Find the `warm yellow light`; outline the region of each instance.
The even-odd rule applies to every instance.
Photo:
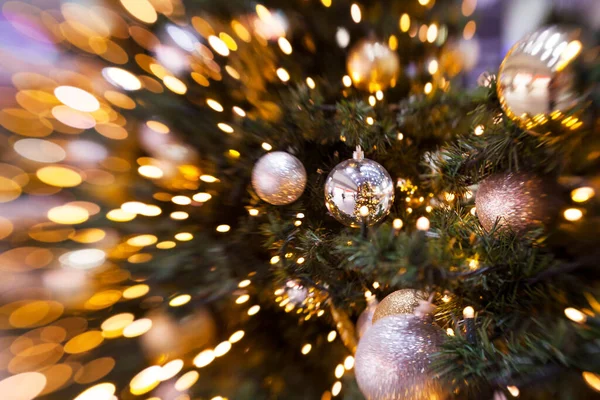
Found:
[[[418,0],[419,4],[420,4],[424,6],[428,5],[430,1],[431,0]]]
[[[143,370],[134,377],[130,382],[130,390],[132,394],[137,395],[141,395],[149,392],[156,387],[160,383],[160,379],[162,371],[162,368],[159,366],[152,366]]]
[[[376,102],[376,100],[375,96],[371,95],[370,97],[369,95],[368,101],[371,106],[375,106]]]
[[[172,202],[179,205],[187,205],[191,204],[192,200],[188,196],[178,195],[177,196],[173,196],[171,199]]]
[[[148,216],[156,216],[161,215],[162,211],[159,206],[153,205],[146,205],[142,211],[140,213],[141,215]]]
[[[54,94],[58,100],[67,106],[79,111],[86,112],[96,112],[100,107],[100,103],[92,94],[82,89],[71,86],[60,86],[54,89]]]
[[[153,23],[157,21],[158,16],[156,11],[152,4],[149,0],[120,0],[121,3],[126,10],[133,16],[139,20],[145,23]]]
[[[176,220],[184,220],[188,218],[189,216],[190,215],[186,212],[180,211],[175,211],[170,214],[170,218]]]
[[[219,180],[215,177],[210,175],[201,175],[199,179],[204,182],[209,183],[213,183],[218,181]]]
[[[245,334],[243,330],[240,330],[235,332],[230,336],[229,341],[231,343],[236,343],[240,341],[244,336]]]
[[[224,111],[224,109],[222,105],[218,102],[212,99],[207,99],[206,102],[209,107],[214,110],[218,112],[220,112]]]
[[[403,226],[403,221],[401,219],[397,218],[393,220],[393,228],[396,230],[400,230]]]
[[[178,307],[182,306],[186,304],[191,300],[191,296],[188,294],[182,294],[170,300],[169,305],[172,307]]]
[[[194,201],[203,203],[209,201],[212,197],[212,195],[208,193],[202,192],[198,193],[196,193],[196,194],[192,196],[192,198]]]
[[[110,383],[101,383],[93,386],[87,389],[78,395],[74,400],[111,400],[116,390],[115,384]]]
[[[180,359],[175,359],[162,366],[160,376],[160,380],[163,381],[169,380],[178,374],[184,366],[184,362]]]
[[[69,168],[55,165],[40,168],[36,171],[36,175],[40,181],[52,186],[59,187],[72,187],[77,186],[82,183],[82,178],[80,174],[74,170]]]
[[[134,319],[134,315],[130,313],[121,313],[108,318],[101,325],[101,329],[106,333],[112,336],[112,334],[116,332],[119,336],[122,330],[131,323]]]
[[[249,209],[248,212],[250,216],[255,216],[259,215],[259,210],[252,208],[253,209]]]
[[[226,43],[218,37],[213,35],[211,35],[208,39],[209,44],[219,55],[223,56],[227,56],[231,53]]]
[[[239,22],[235,20],[233,20],[231,24],[232,27],[237,36],[241,39],[246,42],[250,42],[251,40],[251,35],[249,31]]]
[[[463,317],[469,319],[474,318],[474,312],[475,314],[473,307],[469,306],[463,309]]]
[[[367,217],[369,214],[369,208],[366,206],[362,206],[359,208],[359,212],[360,216],[365,217]]]
[[[177,94],[184,95],[187,91],[187,87],[184,82],[173,76],[169,75],[168,75],[163,78],[163,82],[168,89]]]
[[[278,44],[282,52],[287,55],[291,54],[293,50],[290,42],[284,37],[280,37],[278,40]]]
[[[432,75],[434,75],[438,70],[439,66],[437,60],[431,60],[428,65],[428,72]]]
[[[139,284],[130,287],[124,290],[122,296],[123,294],[123,298],[128,299],[132,299],[141,297],[147,294],[148,293],[150,289],[148,285],[144,284]]]
[[[578,323],[582,324],[586,322],[587,318],[585,314],[578,310],[574,308],[569,307],[564,310],[565,315],[571,320],[577,323]]]
[[[138,168],[138,173],[143,176],[152,179],[158,179],[163,177],[163,172],[159,167],[151,165],[143,165]]]
[[[263,142],[261,146],[265,151],[270,151],[272,150],[272,146],[269,143]]]
[[[229,125],[225,123],[218,123],[217,126],[219,129],[226,133],[233,133],[234,131],[234,129]]]
[[[233,38],[225,32],[221,32],[220,34],[219,32],[219,37],[225,44],[228,48],[228,49],[232,51],[236,51],[238,48],[237,44]]]
[[[451,328],[447,328],[446,330],[446,334],[449,336],[455,336],[454,330]]]
[[[430,226],[430,222],[428,218],[423,216],[419,218],[416,223],[416,227],[418,230],[425,231],[429,230]]]
[[[401,31],[404,32],[408,32],[410,28],[410,16],[406,13],[402,15],[399,21],[399,26]]]
[[[465,26],[463,32],[463,38],[466,40],[470,40],[475,35],[476,29],[476,25],[475,21],[471,20]]]
[[[391,35],[388,41],[388,45],[391,50],[393,51],[397,50],[398,46],[398,40],[396,36],[395,35]]]
[[[248,279],[246,279],[239,282],[238,286],[239,288],[243,288],[248,287],[251,283],[252,282]]]
[[[228,225],[225,224],[217,226],[216,231],[221,233],[225,233],[230,231],[231,227]]]
[[[563,51],[560,56],[562,63],[567,63],[574,58],[579,54],[582,48],[582,43],[578,40],[574,40],[570,42],[569,42],[567,46]]]
[[[289,73],[283,68],[278,68],[276,72],[277,74],[277,75],[281,81],[285,82],[289,81],[290,77]]]
[[[333,331],[330,331],[327,337],[328,342],[333,342],[337,336],[337,332],[335,330],[331,330]]]
[[[571,193],[571,197],[574,202],[582,203],[587,201],[595,196],[595,192],[593,188],[591,187],[579,187],[581,188],[574,189]]]
[[[427,82],[424,87],[424,93],[426,94],[430,94],[432,92],[433,88],[433,86],[431,82]]]
[[[237,304],[242,304],[248,301],[250,297],[248,294],[245,294],[238,297],[235,302]]]
[[[520,393],[519,389],[515,386],[507,386],[507,389],[510,394],[514,397],[518,397]]]
[[[180,232],[175,235],[174,238],[179,241],[189,241],[193,239],[193,235],[191,233],[187,232]]]
[[[137,320],[133,322],[129,325],[123,330],[123,336],[130,338],[141,336],[150,330],[152,326],[152,321],[147,318],[143,318]]]
[[[113,209],[106,214],[107,219],[117,222],[124,222],[133,220],[136,216],[136,214],[125,211],[121,209]]]
[[[321,3],[326,7],[330,7],[332,3],[332,0],[321,0]]]
[[[159,249],[170,249],[175,247],[176,245],[176,243],[172,241],[164,241],[159,243],[155,246]]]
[[[187,390],[188,389],[196,383],[199,377],[199,373],[196,371],[189,371],[183,375],[176,381],[174,386],[176,390],[181,391]]]
[[[373,125],[374,123],[374,119],[371,117],[367,117],[366,119],[366,123],[369,125]]]
[[[275,264],[279,262],[280,261],[280,257],[278,256],[273,256],[270,260],[270,262],[271,264]]]
[[[312,345],[310,344],[306,344],[302,347],[301,352],[304,355],[308,354],[311,350],[312,349]]]
[[[466,17],[470,17],[468,16],[472,15],[475,10],[477,2],[477,0],[463,0],[461,8],[462,14]]]
[[[351,356],[347,356],[344,361],[344,368],[347,370],[351,370],[354,366],[354,357],[350,355]]]
[[[585,371],[581,374],[585,382],[594,390],[598,392],[600,392],[600,375]]]
[[[50,221],[60,224],[79,224],[84,222],[88,220],[89,216],[89,212],[85,208],[77,206],[67,204],[62,206],[53,207],[48,211],[47,216]]]
[[[336,381],[333,385],[331,391],[332,396],[336,397],[339,393],[340,394],[342,388],[342,384],[340,381]]]
[[[429,43],[433,43],[437,38],[438,33],[438,29],[436,24],[431,24],[428,29],[427,32],[427,40]]]
[[[474,134],[477,136],[479,136],[483,134],[485,130],[485,129],[484,125],[480,125],[482,124],[478,125],[474,128]]]
[[[260,306],[258,305],[254,305],[248,309],[248,315],[251,316],[257,314],[260,310]]]
[[[350,77],[351,76],[346,75],[342,78],[342,82],[345,87],[349,87],[352,86],[352,81]]]
[[[271,20],[272,16],[271,12],[264,6],[261,4],[257,4],[255,8],[257,14],[260,19],[267,22]]]
[[[306,82],[309,88],[314,89],[316,86],[315,82],[311,77],[307,77],[306,80]]]
[[[149,234],[145,234],[143,235],[138,235],[131,238],[127,240],[127,244],[132,245],[130,246],[142,247],[151,245],[157,242],[157,237],[154,235]]]
[[[352,19],[355,23],[359,23],[362,19],[361,10],[357,3],[353,3],[351,6],[351,15]]]
[[[305,262],[305,258],[303,257],[299,257],[301,258],[298,258],[296,262],[298,263],[296,264],[301,264]]]
[[[232,109],[237,115],[241,117],[245,117],[246,116],[246,112],[242,109],[240,107],[234,106]]]
[[[212,349],[208,349],[201,352],[194,358],[193,363],[196,367],[201,368],[206,366],[210,364],[215,358],[215,357],[214,353]]]
[[[215,357],[220,357],[226,354],[232,348],[232,344],[228,341],[225,341],[220,343],[213,349]]]
[[[132,91],[141,89],[142,85],[140,80],[134,75],[130,72],[120,68],[112,67],[107,67],[102,70],[103,75],[107,81],[116,86],[120,87],[125,90]],[[137,0],[129,0],[134,2]],[[144,1],[148,0],[141,0]]]
[[[583,214],[582,210],[577,208],[570,208],[565,210],[563,214],[565,219],[572,222],[580,220],[582,218]]]
[[[168,134],[170,131],[169,127],[163,123],[154,120],[150,120],[146,122],[146,124],[149,128],[158,133],[164,134]]]

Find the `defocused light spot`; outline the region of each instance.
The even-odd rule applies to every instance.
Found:
[[[437,39],[438,31],[437,25],[433,24],[431,24],[427,30],[427,41],[430,43],[432,43]]]
[[[142,85],[140,80],[134,75],[130,72],[120,68],[112,67],[107,67],[102,70],[103,76],[108,82],[125,90],[132,91],[141,89]],[[136,0],[129,0],[134,2],[138,0]],[[143,1],[148,1],[146,0],[140,0]]]
[[[91,114],[79,111],[64,105],[53,107],[52,112],[52,116],[62,123],[70,127],[80,129],[88,129],[92,128],[96,125],[96,121]]]
[[[475,21],[471,20],[465,25],[463,32],[463,38],[466,40],[470,40],[475,34],[476,29],[476,25]]]
[[[85,303],[83,307],[89,310],[98,310],[106,308],[111,306],[121,299],[122,293],[118,290],[106,290],[96,293],[89,299]]]
[[[130,382],[130,390],[132,394],[137,395],[141,395],[146,393],[150,391],[156,387],[160,383],[160,379],[162,372],[162,368],[159,366],[152,366],[143,370],[136,375]]]
[[[21,187],[18,183],[11,179],[4,177],[0,176],[0,203],[4,203],[9,202],[16,199],[20,196],[22,191]]]
[[[351,76],[346,75],[342,78],[342,82],[345,87],[349,87],[352,86],[352,81],[350,77]]]
[[[134,321],[134,315],[130,313],[121,313],[108,318],[101,324],[101,328],[105,337],[113,337],[120,336],[124,328]]]
[[[582,203],[587,201],[595,196],[595,192],[593,188],[591,187],[579,187],[581,188],[574,189],[571,193],[571,197],[574,202]]]
[[[225,123],[218,123],[217,125],[219,129],[223,131],[224,132],[229,133],[233,133],[234,131],[234,129],[229,125]]]
[[[157,21],[158,16],[156,11],[152,3],[148,0],[120,0],[124,8],[133,16],[141,21],[145,23],[153,23]]]
[[[344,368],[347,370],[349,370],[353,368],[354,366],[354,357],[352,356],[347,356],[345,360],[344,361]]]
[[[123,291],[123,298],[128,299],[132,299],[141,297],[145,295],[149,292],[150,289],[148,285],[144,284],[137,284],[139,285],[135,285],[128,288]]]
[[[161,214],[162,212],[161,208],[155,205],[146,205],[146,206],[140,213],[141,215],[148,216],[157,216]]]
[[[587,319],[587,316],[582,312],[574,308],[570,307],[564,310],[566,317],[573,321],[577,323],[585,323]]]
[[[188,218],[189,216],[190,215],[186,212],[180,211],[175,211],[170,214],[170,218],[174,219],[175,220],[184,220]]]
[[[74,377],[74,381],[80,384],[88,384],[96,381],[102,378],[112,371],[116,364],[115,359],[111,357],[101,357],[91,361],[86,364],[75,373]]]
[[[582,376],[586,383],[594,390],[598,392],[600,392],[600,376],[591,372],[583,371]]]
[[[580,220],[582,218],[583,214],[582,210],[575,208],[570,208],[566,210],[565,210],[563,214],[565,219],[572,222]]]
[[[230,226],[228,225],[220,225],[216,228],[217,232],[224,233],[228,232],[230,230]]]
[[[238,342],[243,338],[245,333],[244,332],[243,330],[240,330],[235,332],[230,336],[229,341],[230,343],[234,343]]]
[[[185,232],[180,232],[182,233],[178,233],[173,237],[177,240],[182,241],[189,241],[193,239],[193,235],[191,233]]]
[[[170,131],[169,127],[166,125],[158,121],[151,120],[146,122],[146,124],[149,128],[158,133],[165,134],[169,133]]]
[[[50,163],[60,162],[66,157],[66,153],[61,146],[49,141],[40,139],[22,139],[15,142],[13,146],[15,151],[20,155],[30,160],[39,162]]]
[[[238,285],[239,288],[243,288],[248,287],[251,283],[252,282],[248,279],[244,279],[246,280],[241,281]]]
[[[520,393],[519,389],[515,386],[507,386],[507,389],[511,395],[511,396],[516,397],[518,397]]]
[[[143,234],[145,235],[141,235],[135,236],[127,240],[127,244],[131,245],[132,246],[142,247],[151,245],[157,242],[157,238],[155,235],[147,234]]]
[[[353,3],[351,6],[351,15],[352,19],[355,23],[359,23],[361,21],[362,17],[360,8],[357,3]]]
[[[50,221],[55,222],[61,224],[77,224],[82,223],[88,220],[89,214],[87,210],[81,207],[69,205],[65,205],[52,208],[48,211],[47,216]]]
[[[212,99],[207,99],[206,101],[208,106],[214,110],[218,112],[222,112],[224,109],[222,105],[218,102]]]
[[[331,390],[332,396],[336,396],[340,393],[342,388],[342,384],[340,381],[336,381],[333,385]]]
[[[169,24],[166,29],[168,34],[169,34],[175,43],[185,50],[189,51],[193,51],[197,42],[196,38],[191,33],[184,30],[175,25]]]
[[[183,375],[176,381],[174,386],[176,390],[181,391],[187,390],[188,389],[195,384],[199,377],[199,373],[196,371],[189,371]]]
[[[172,307],[177,307],[182,306],[186,304],[191,300],[191,296],[188,294],[182,294],[170,300],[169,305]]]
[[[280,37],[278,40],[278,44],[282,52],[287,55],[291,54],[293,50],[291,45],[289,41],[284,37]]]
[[[177,196],[172,197],[171,201],[176,204],[181,205],[187,205],[191,204],[191,200],[192,201],[189,197],[181,195],[177,195]]]
[[[133,322],[129,325],[123,330],[123,336],[130,338],[140,336],[147,332],[151,329],[152,325],[152,321],[147,318],[143,318]]]
[[[213,350],[209,349],[208,349],[201,352],[194,358],[193,362],[196,367],[201,368],[206,366],[210,364],[215,358],[215,356]]]
[[[117,222],[125,222],[133,220],[136,216],[136,214],[135,213],[131,213],[121,209],[113,209],[106,214],[106,216],[109,220]]]
[[[213,35],[211,35],[208,39],[209,45],[219,54],[223,56],[228,56],[230,53],[229,49],[226,43],[218,37]]]
[[[187,91],[187,86],[182,81],[175,77],[170,75],[163,77],[163,82],[167,88],[174,92],[174,93],[182,95],[186,93]]]
[[[427,82],[424,87],[424,93],[426,94],[430,94],[432,92],[433,86],[431,82]]]
[[[304,355],[308,354],[311,350],[312,349],[312,345],[310,344],[306,344],[302,347],[301,352]]]
[[[248,212],[250,216],[255,216],[259,215],[259,210],[257,209],[251,208],[253,209],[249,209]]]
[[[116,390],[116,386],[111,383],[101,383],[87,389],[78,395],[74,400],[111,400]]]
[[[250,307],[247,312],[249,316],[251,316],[257,314],[260,310],[260,306],[258,305],[253,305],[255,306]]]
[[[42,391],[46,385],[47,380],[43,373],[35,372],[25,372],[16,375],[10,376],[0,381],[0,393],[7,396],[11,400],[31,400],[37,397]]]
[[[231,343],[229,341],[225,341],[220,343],[215,347],[214,352],[215,357],[220,357],[226,354],[232,347]]]
[[[72,169],[65,167],[52,165],[52,166],[42,167],[36,171],[36,176],[43,182],[49,185],[59,187],[73,187],[81,184],[82,178],[80,174]]]
[[[121,205],[121,209],[129,213],[137,214],[141,214],[144,210],[146,206],[146,204],[140,202],[134,201],[130,201],[132,202],[126,202]]]
[[[100,108],[100,104],[96,98],[88,92],[79,88],[70,86],[59,86],[53,91],[58,100],[67,106],[79,111],[86,112],[94,112]]]
[[[204,182],[209,183],[213,183],[218,181],[218,179],[213,176],[209,175],[201,175],[199,179]]]
[[[160,379],[162,381],[168,380],[172,378],[180,372],[184,365],[183,361],[179,359],[175,359],[177,360],[173,360],[162,366],[161,370]]]
[[[277,75],[281,81],[285,82],[289,81],[290,77],[289,73],[283,68],[278,68],[276,72],[277,74]]]
[[[330,331],[327,337],[328,342],[333,342],[337,336],[337,334],[335,330],[331,330],[333,331]]]
[[[143,165],[138,168],[138,171],[141,175],[151,179],[158,179],[162,177],[163,177],[163,172],[159,167],[151,165]]]
[[[219,32],[219,37],[225,44],[228,48],[229,50],[236,51],[238,48],[237,44],[233,38],[225,32],[221,32],[220,34]]]
[[[240,107],[234,106],[233,109],[234,112],[241,117],[245,117],[246,116],[246,112],[242,109]]]
[[[338,27],[336,31],[335,39],[336,37],[336,42],[340,48],[346,48],[348,45],[350,41],[350,35],[347,29],[343,27]]]
[[[176,243],[172,241],[164,241],[159,243],[155,246],[159,249],[170,249],[175,247],[176,245]]]
[[[432,75],[436,73],[438,70],[438,66],[439,68],[438,62],[435,60],[431,60],[428,65],[428,72]]]
[[[335,377],[339,379],[344,375],[345,371],[345,369],[343,365],[342,364],[338,364],[335,369],[334,373]]]
[[[102,343],[104,339],[100,331],[89,331],[76,336],[67,342],[64,347],[64,352],[71,354],[76,354],[83,353],[97,347]]]
[[[239,22],[235,20],[231,21],[231,25],[234,31],[239,38],[246,42],[250,42],[251,40],[251,36],[249,31]]]
[[[485,130],[485,128],[482,124],[478,125],[474,128],[474,134],[477,136],[479,136],[483,134]]]
[[[245,294],[238,297],[235,302],[237,304],[242,304],[248,301],[250,297],[249,295]]]
[[[97,249],[80,249],[63,254],[59,259],[62,264],[69,267],[79,269],[88,269],[95,268],[103,264],[106,258],[106,255],[104,251]]]

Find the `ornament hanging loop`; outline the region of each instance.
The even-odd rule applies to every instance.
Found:
[[[358,145],[357,144],[356,149],[353,153],[353,159],[360,161],[364,159],[364,153],[360,145]]]

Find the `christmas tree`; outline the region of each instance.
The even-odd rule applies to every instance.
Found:
[[[513,45],[500,66],[480,76],[476,89],[462,84],[476,27],[476,0],[408,0],[348,2],[344,0],[250,1],[154,0],[85,1],[35,0],[2,3],[0,51],[2,162],[0,166],[1,307],[0,390],[9,399],[363,399],[590,399],[600,392],[600,330],[598,164],[600,149],[598,34],[582,20],[558,13]]]

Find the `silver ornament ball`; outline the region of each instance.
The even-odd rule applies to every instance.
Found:
[[[357,337],[359,340],[372,325],[373,316],[377,307],[379,303],[374,296],[367,300],[367,306],[359,316],[356,323],[356,331]]]
[[[488,231],[492,230],[498,220],[498,230],[510,230],[517,233],[523,233],[529,229],[541,226],[551,221],[555,210],[561,205],[557,192],[559,188],[557,184],[530,173],[500,173],[491,176],[480,182],[475,197],[476,214],[483,228]]]
[[[372,325],[360,340],[355,356],[355,371],[357,382],[361,391],[367,400],[409,400],[436,399],[441,400],[445,398],[444,391],[441,385],[429,368],[430,363],[429,356],[438,350],[444,338],[443,331],[426,319],[421,319],[409,314],[400,314],[383,318]]]
[[[535,134],[546,134],[552,132],[578,129],[585,123],[582,121],[585,97],[584,88],[576,82],[575,64],[582,65],[582,55],[586,49],[583,44],[581,30],[562,26],[553,25],[544,27],[526,36],[515,44],[505,57],[499,69],[497,88],[498,97],[505,114],[523,129]]]
[[[307,178],[305,169],[300,160],[288,153],[279,151],[264,154],[257,162],[252,172],[252,186],[260,198],[266,202],[275,205],[285,205],[296,201],[302,194],[305,188]]]
[[[391,177],[384,167],[374,161],[364,158],[362,151],[358,147],[353,159],[344,161],[336,166],[327,177],[325,184],[325,200],[327,209],[335,218],[346,226],[360,227],[363,218],[368,225],[374,225],[388,214],[394,201],[394,185]],[[360,214],[362,207],[369,212],[365,217]]]

